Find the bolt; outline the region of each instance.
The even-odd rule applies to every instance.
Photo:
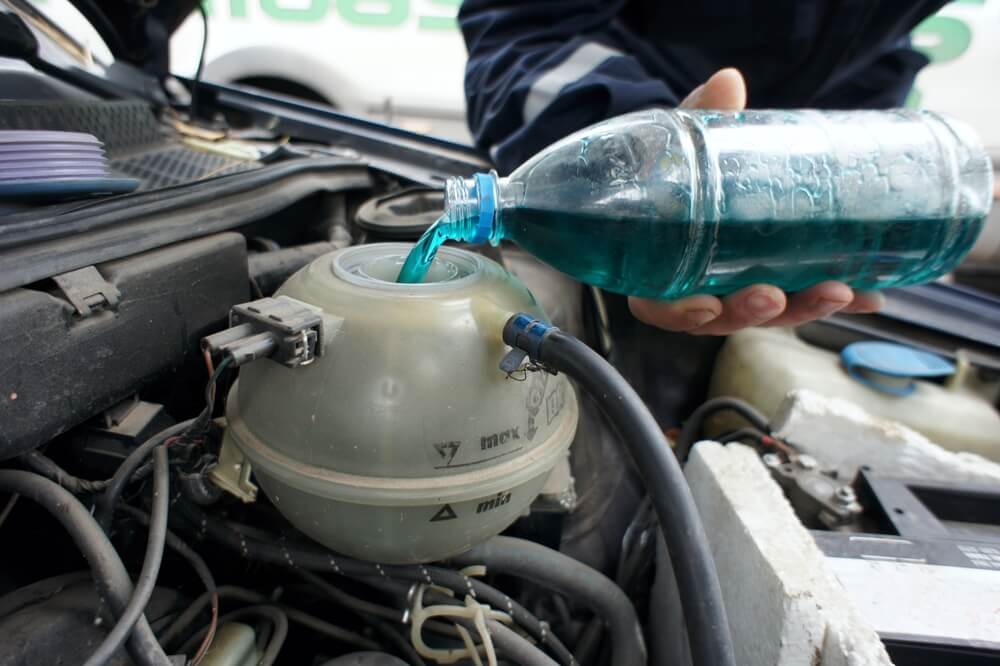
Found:
[[[800,467],[806,470],[810,470],[815,469],[818,465],[817,460],[811,456],[804,454],[797,456],[797,462]]]
[[[767,453],[762,456],[762,460],[765,465],[770,468],[776,468],[782,466],[782,461],[779,455],[774,453]]]
[[[835,492],[835,497],[838,502],[839,503],[846,506],[856,503],[857,497],[852,487],[844,485],[837,488]]]

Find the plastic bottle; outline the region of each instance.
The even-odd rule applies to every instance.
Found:
[[[504,179],[494,173],[446,182],[445,214],[414,251],[399,281],[419,281],[420,259],[431,257],[436,246],[448,239],[495,244],[506,238],[581,281],[619,293],[669,299],[698,293],[725,294],[755,283],[770,283],[794,292],[826,280],[841,280],[862,290],[925,282],[952,270],[974,244],[992,201],[992,164],[974,133],[962,123],[925,111],[752,111],[740,112],[648,110],[625,115],[590,127],[551,145]]]

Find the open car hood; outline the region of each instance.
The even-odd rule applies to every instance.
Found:
[[[154,2],[138,2],[134,0],[69,0],[100,34],[116,59],[139,66],[151,73],[165,75],[169,70],[169,37],[197,7],[200,0],[173,0]]]

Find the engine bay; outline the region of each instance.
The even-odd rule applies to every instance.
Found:
[[[724,340],[661,332],[632,319],[625,299],[577,283],[513,246],[443,249],[427,284],[394,283],[405,250],[439,214],[443,179],[490,167],[474,149],[385,127],[290,98],[204,83],[184,106],[124,95],[113,99],[39,72],[2,73],[31,94],[0,100],[0,130],[82,132],[100,139],[112,172],[135,182],[133,192],[80,199],[3,202],[0,216],[0,617],[0,665],[83,663],[240,665],[547,664],[985,664],[1000,661],[1000,414],[1000,301],[940,284],[892,293],[881,316],[840,316],[793,330],[746,330]],[[945,360],[948,370],[898,384],[865,365],[861,382],[842,365],[842,350],[854,344],[901,344]]]

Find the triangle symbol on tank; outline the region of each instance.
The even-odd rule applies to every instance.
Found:
[[[458,517],[455,512],[449,504],[445,504],[438,510],[430,520],[430,522],[437,522],[455,519]]]

